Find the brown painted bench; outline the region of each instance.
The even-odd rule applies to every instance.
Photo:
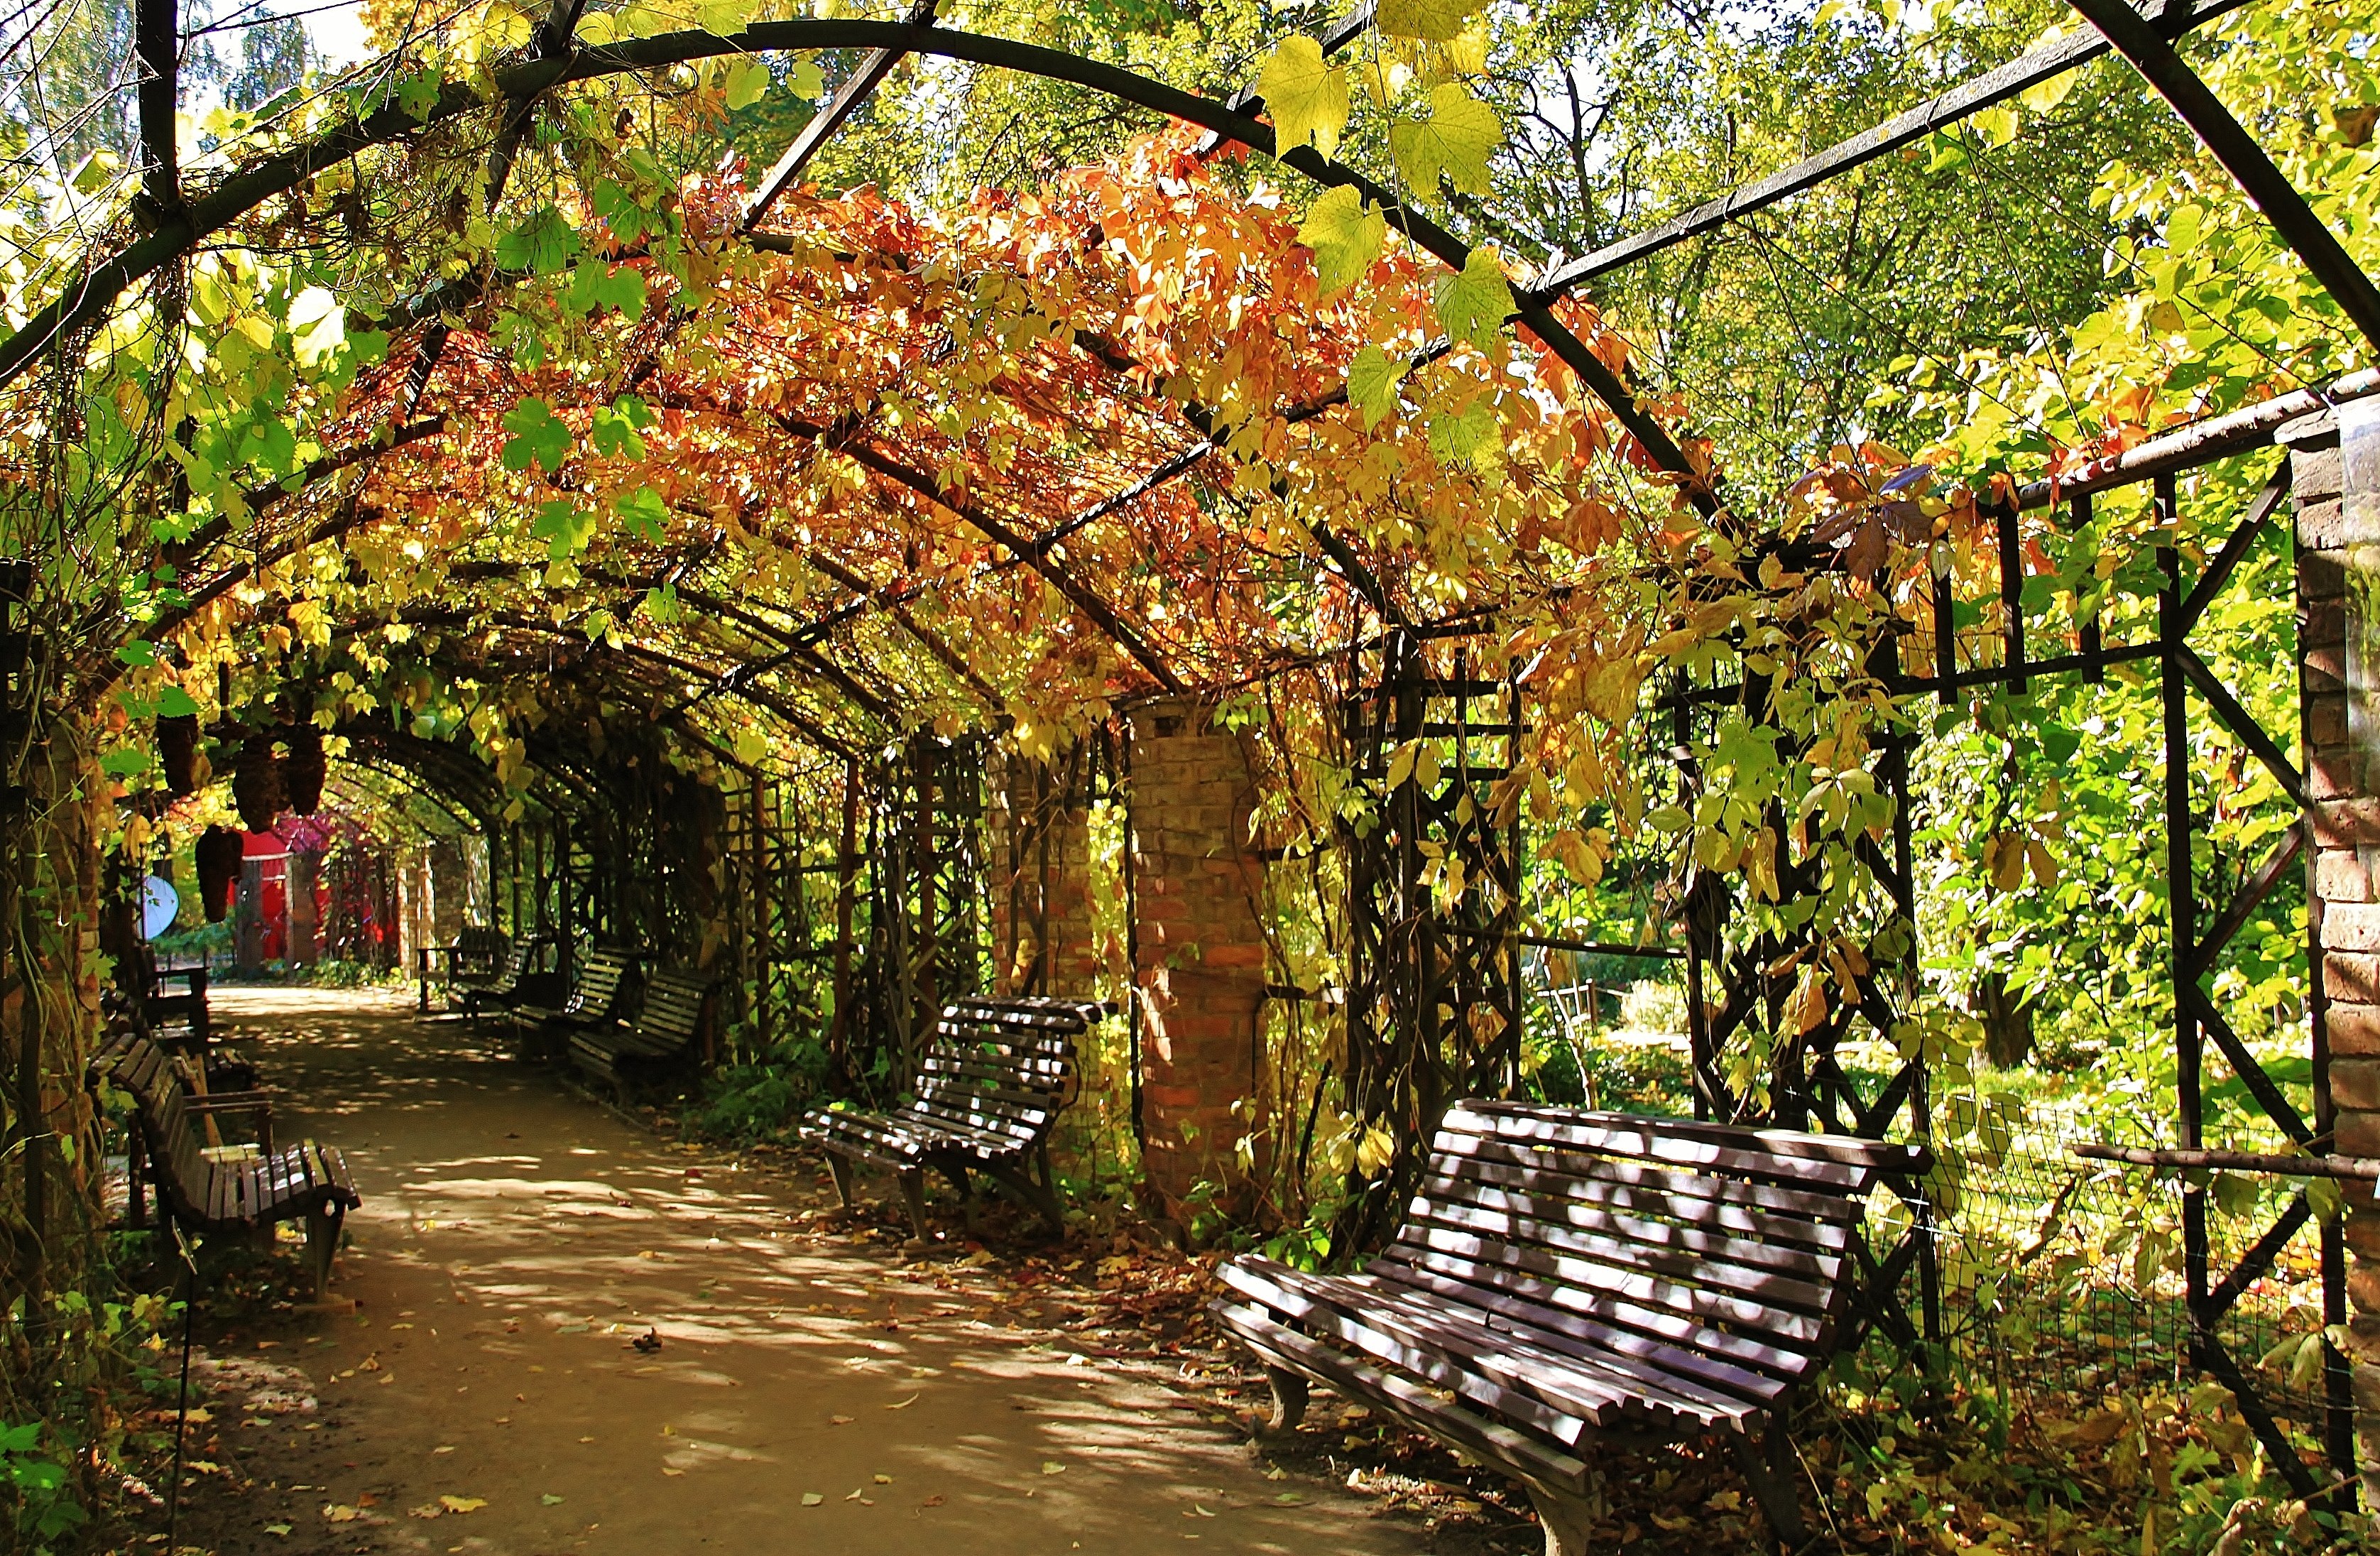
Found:
[[[155,1184],[162,1212],[194,1233],[260,1232],[284,1221],[302,1219],[306,1224],[309,1267],[318,1296],[326,1287],[344,1215],[361,1202],[341,1152],[308,1139],[283,1149],[273,1141],[267,1096],[258,1092],[206,1098],[187,1097],[169,1054],[148,1039],[129,1035],[117,1037],[92,1060],[85,1077],[91,1085],[105,1080],[132,1096],[139,1122],[131,1175],[136,1185],[146,1176]],[[205,1149],[200,1133],[200,1118],[242,1112],[260,1114],[258,1148],[245,1159]]]
[[[1792,1399],[1851,1331],[1865,1197],[1883,1179],[1925,1171],[1923,1147],[1486,1100],[1451,1108],[1407,1217],[1389,1249],[1354,1276],[1310,1275],[1261,1257],[1242,1257],[1218,1270],[1230,1291],[1209,1311],[1265,1362],[1274,1388],[1276,1428],[1296,1425],[1311,1379],[1521,1479],[1540,1512],[1549,1556],[1576,1556],[1600,1515],[1598,1449],[1718,1438],[1731,1446],[1778,1537],[1798,1542],[1802,1523],[1783,1425]]]
[[[571,1058],[580,1069],[611,1084],[625,1101],[637,1084],[662,1076],[684,1064],[700,1037],[711,983],[699,974],[657,970],[647,978],[638,1011],[631,1021],[593,1025],[573,1033],[570,1045]]]
[[[1049,1162],[1046,1140],[1052,1123],[1070,1099],[1075,1070],[1074,1040],[1109,1008],[1099,1003],[1041,997],[961,1000],[944,1007],[906,1105],[888,1113],[872,1113],[831,1107],[810,1111],[799,1124],[800,1137],[824,1149],[844,1210],[854,1208],[852,1162],[866,1161],[895,1173],[917,1241],[927,1241],[922,1173],[929,1167],[944,1174],[958,1191],[973,1224],[975,1203],[967,1173],[979,1172],[1042,1217],[1053,1233],[1062,1232],[1062,1211]]]

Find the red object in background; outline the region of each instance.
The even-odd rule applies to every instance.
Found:
[[[288,849],[283,839],[273,833],[248,833],[244,838],[244,858],[259,863],[260,889],[258,901],[259,956],[265,963],[285,958],[287,945],[287,912],[286,891]]]

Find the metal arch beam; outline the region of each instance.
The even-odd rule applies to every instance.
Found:
[[[748,201],[737,231],[748,235],[755,229],[815,156],[910,51],[888,45],[872,50],[863,57],[856,71],[798,132],[764,177],[761,187]],[[917,0],[905,19],[912,26],[931,27],[935,21],[939,0]]]
[[[2266,220],[2371,344],[2380,347],[2380,292],[2283,172],[2169,43],[2124,0],[2071,0],[2074,8],[2091,21],[2173,108],[2252,201]]]
[[[999,37],[892,22],[837,18],[761,22],[727,37],[703,30],[673,32],[528,62],[495,72],[493,87],[504,100],[523,100],[562,84],[732,54],[849,47],[891,48],[973,62],[1063,81],[1208,129],[1266,153],[1319,185],[1354,188],[1415,243],[1457,271],[1466,264],[1471,248],[1374,181],[1305,146],[1278,154],[1272,127],[1211,99],[1062,51]],[[23,326],[0,342],[0,388],[17,380],[62,332],[103,317],[128,287],[273,198],[372,146],[393,141],[484,106],[480,89],[459,80],[443,85],[435,102],[419,117],[393,104],[339,125],[230,176],[140,239],[83,269],[72,288],[33,310]],[[1698,506],[1716,506],[1673,437],[1636,402],[1626,383],[1537,301],[1521,298],[1516,318],[1579,375],[1658,468],[1691,480]]]
[[[1531,297],[1549,300],[1605,274],[1819,186],[1840,175],[1875,160],[2109,52],[2103,35],[2079,32],[2002,64],[1794,164],[1548,271],[1526,290]],[[2253,0],[2215,0],[2194,7],[2183,0],[2160,0],[2146,16],[2162,35],[2178,35]]]

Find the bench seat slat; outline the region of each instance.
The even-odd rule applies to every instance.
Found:
[[[1445,1357],[1458,1366],[1481,1370],[1500,1383],[1536,1394],[1548,1404],[1597,1427],[1618,1426],[1632,1415],[1673,1416],[1705,1428],[1739,1420],[1755,1408],[1736,1399],[1628,1366],[1624,1359],[1594,1355],[1576,1347],[1559,1349],[1541,1344],[1528,1333],[1494,1328],[1484,1315],[1366,1278],[1309,1275],[1267,1260],[1238,1260],[1218,1271],[1226,1282],[1281,1312],[1306,1317],[1287,1301],[1333,1308],[1350,1318],[1391,1330],[1402,1328],[1444,1348]],[[1576,1427],[1556,1433],[1567,1446],[1577,1441]]]
[[[1280,1324],[1257,1307],[1217,1300],[1208,1309],[1227,1329],[1278,1365],[1318,1378],[1351,1398],[1385,1407],[1433,1435],[1519,1473],[1575,1491],[1585,1489],[1587,1466],[1579,1458],[1541,1443],[1511,1428],[1444,1400],[1411,1381],[1325,1345]]]

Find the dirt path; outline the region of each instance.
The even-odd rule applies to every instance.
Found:
[[[1248,1552],[1418,1552],[1430,1548],[1426,1533],[1315,1478],[1270,1478],[1231,1424],[1219,1425],[1148,1368],[1068,1354],[1054,1332],[1010,1326],[994,1270],[954,1263],[904,1267],[892,1251],[808,1228],[820,1191],[664,1144],[564,1088],[539,1068],[485,1055],[459,1021],[417,1021],[395,997],[290,990],[220,990],[215,1007],[285,1099],[281,1133],[310,1133],[346,1150],[363,1196],[334,1286],[359,1308],[223,1336],[200,1368],[217,1392],[195,1453],[214,1453],[186,1535],[226,1554],[400,1550],[483,1553],[819,1552],[1120,1552],[1183,1545]],[[650,1329],[662,1341],[650,1354],[630,1344]]]

